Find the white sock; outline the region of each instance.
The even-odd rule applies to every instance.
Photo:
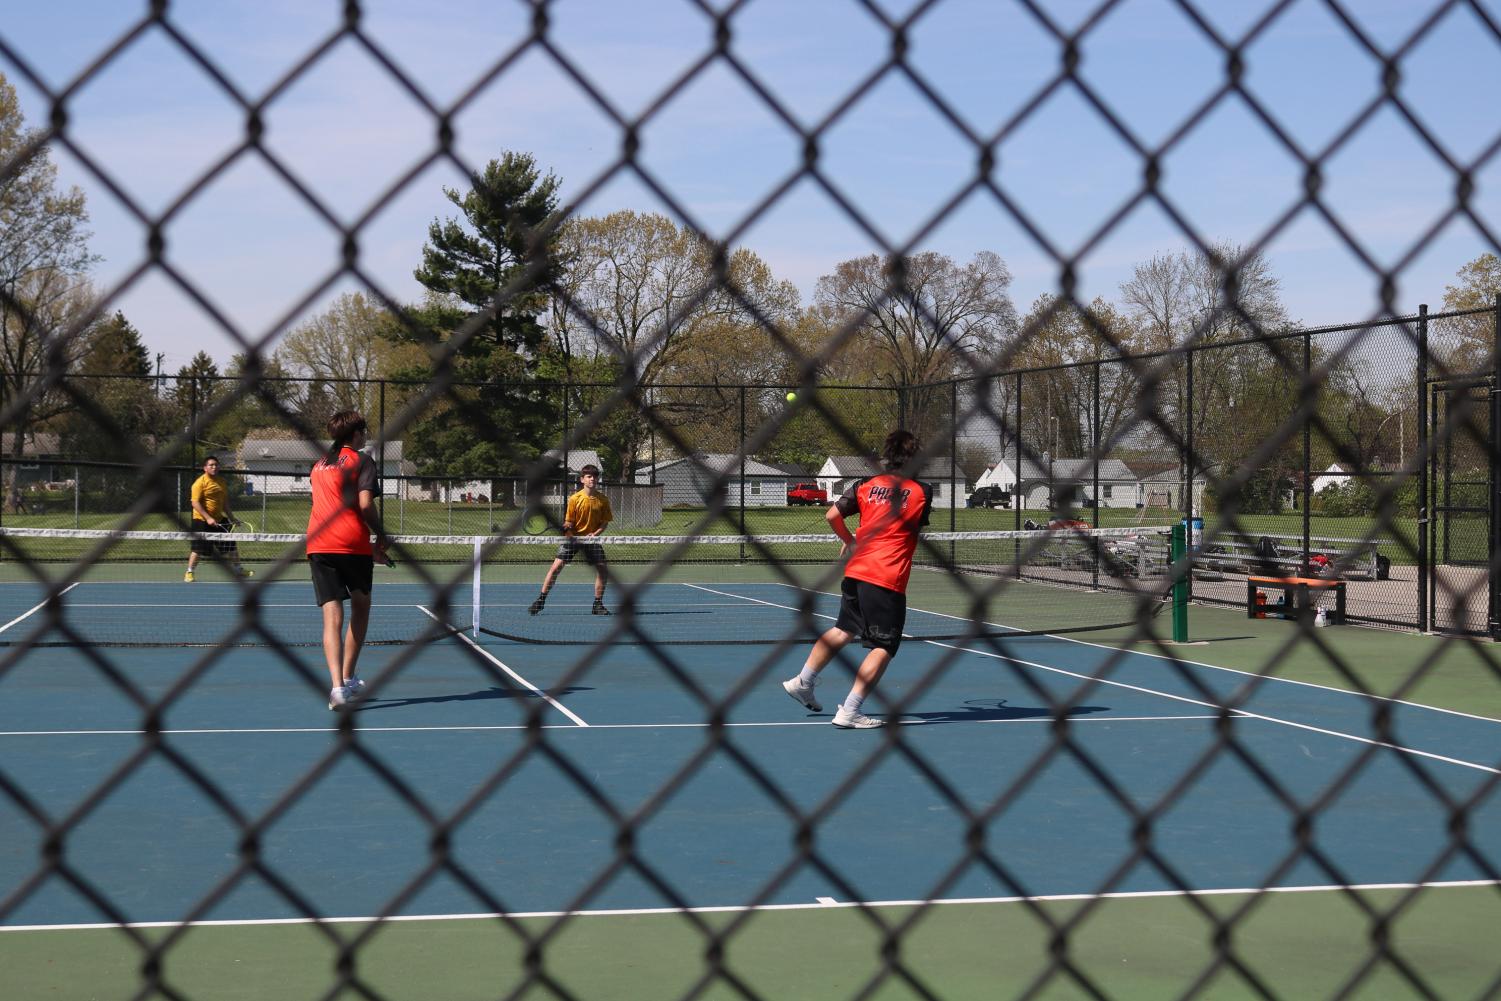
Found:
[[[798,676],[798,680],[802,685],[810,688],[816,685],[818,674],[810,667],[805,665],[801,670]]]
[[[842,706],[848,713],[858,713],[862,707],[865,695],[856,696],[852,690],[843,702]]]

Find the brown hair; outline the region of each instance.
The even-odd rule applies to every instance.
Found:
[[[334,413],[327,422],[327,430],[332,440],[326,460],[331,464],[335,462],[341,449],[352,437],[355,433],[368,430],[368,425],[364,416],[357,411],[350,410]]]
[[[896,470],[903,468],[921,448],[916,436],[908,430],[897,430],[890,433],[885,440],[881,452],[881,461],[887,470]]]
[[[580,478],[584,475],[594,475],[598,479],[600,475],[600,471],[598,467],[591,463],[583,466],[579,471]]]

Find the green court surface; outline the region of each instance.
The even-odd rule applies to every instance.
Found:
[[[1180,898],[1108,899],[1087,907],[1079,902],[947,904],[917,912],[911,907],[841,908],[701,915],[702,928],[681,915],[589,916],[559,924],[556,918],[482,919],[428,923],[297,925],[192,928],[173,943],[159,971],[164,985],[188,997],[243,1001],[296,997],[358,998],[363,992],[340,982],[340,943],[363,938],[347,975],[363,989],[383,997],[449,999],[528,998],[568,996],[616,1001],[665,1001],[705,984],[701,997],[723,999],[751,996],[788,1001],[852,997],[880,977],[872,998],[1009,998],[1041,983],[1040,998],[1148,1001],[1178,996],[1197,981],[1205,998],[1309,997],[1328,997],[1352,982],[1358,998],[1481,997],[1496,986],[1496,929],[1501,926],[1501,894],[1492,886],[1428,889],[1413,900],[1408,889],[1200,897],[1196,908]],[[10,998],[122,998],[134,995],[148,953],[167,933],[145,929],[137,942],[118,929],[0,934],[0,958]],[[1405,968],[1375,958],[1371,919],[1363,908],[1394,915],[1388,932]],[[1078,976],[1050,963],[1050,923],[1071,926],[1063,957]],[[1244,909],[1220,953],[1213,922]],[[884,928],[906,928],[883,975]],[[541,965],[529,968],[523,936],[546,941]]]
[[[1419,634],[1390,629],[1347,626],[1309,630],[1290,620],[1249,620],[1242,610],[1196,604],[1192,607],[1189,645],[1160,645],[1142,642],[1131,629],[1080,635],[1081,641],[1107,644],[1270,677],[1366,693],[1501,720],[1501,649],[1491,642],[1469,637]]]

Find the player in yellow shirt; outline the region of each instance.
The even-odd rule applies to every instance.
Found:
[[[607,581],[607,560],[601,544],[595,541],[614,517],[608,498],[598,491],[599,468],[589,463],[580,470],[581,489],[570,496],[566,506],[563,528],[565,537],[545,578],[539,595],[529,607],[530,613],[534,615],[540,612],[562,568],[580,554],[596,571],[595,595],[592,612],[597,615],[610,615],[603,602]]]
[[[229,493],[225,484],[218,479],[219,462],[216,456],[210,455],[204,461],[203,474],[192,484],[190,498],[193,514],[192,531],[196,533],[229,532],[234,521],[230,506]],[[200,535],[192,539],[188,564],[184,577],[185,582],[194,582],[195,568],[200,556],[226,560],[236,576],[251,578],[253,572],[244,569],[241,565],[236,544],[232,541],[218,542]]]

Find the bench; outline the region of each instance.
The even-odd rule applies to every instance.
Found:
[[[1303,611],[1315,607],[1317,603],[1313,597],[1316,593],[1334,592],[1335,598],[1335,608],[1328,616],[1330,624],[1341,624],[1345,621],[1346,589],[1344,581],[1319,578],[1259,576],[1247,576],[1247,610],[1248,618],[1264,617],[1277,607],[1269,603],[1258,603],[1256,599],[1260,588],[1279,589],[1282,593],[1281,609],[1284,617],[1301,617]],[[1290,616],[1286,615],[1288,608],[1294,613]]]
[[[1234,535],[1217,538],[1192,557],[1196,570],[1212,573],[1260,573],[1264,575],[1295,575],[1305,570],[1302,536],[1268,535],[1255,537]],[[1322,556],[1328,563],[1331,573],[1337,573],[1340,578],[1386,579],[1390,566],[1390,560],[1377,552],[1380,547],[1390,545],[1389,539],[1363,540],[1310,536],[1308,557]]]

